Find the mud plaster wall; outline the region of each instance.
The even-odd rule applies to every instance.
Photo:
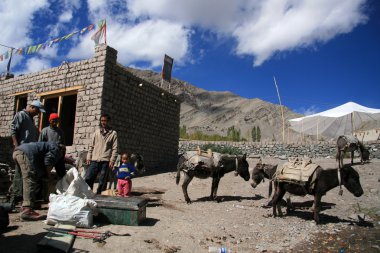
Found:
[[[110,47],[103,45],[96,48],[94,57],[90,59],[61,65],[62,66],[5,80],[0,78],[0,162],[10,162],[12,149],[10,138],[10,124],[15,113],[15,95],[26,91],[28,103],[35,99],[40,99],[39,94],[64,89],[77,88],[77,102],[75,120],[73,145],[67,148],[68,153],[76,157],[79,151],[87,150],[92,134],[99,125],[99,118],[102,113],[110,114],[112,119],[112,125],[119,134],[119,152],[126,152],[136,151],[143,155],[147,167],[155,168],[166,167],[174,167],[177,161],[180,104],[177,98],[154,85],[146,82],[133,75],[117,63],[117,51]],[[39,117],[35,117],[36,125],[39,121]]]

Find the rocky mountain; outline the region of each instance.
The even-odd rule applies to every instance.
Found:
[[[189,134],[195,131],[200,131],[207,134],[214,134],[227,135],[227,129],[232,126],[241,131],[241,136],[251,141],[251,131],[254,126],[259,126],[261,131],[261,140],[282,140],[282,123],[281,110],[280,106],[262,100],[258,98],[252,99],[247,99],[227,91],[223,92],[209,91],[199,88],[184,81],[178,79],[172,78],[170,92],[178,96],[182,101],[181,105],[180,124],[181,126],[185,125]],[[128,68],[133,74],[143,79],[158,85],[161,81],[161,74],[148,70],[143,70]],[[285,120],[301,116],[293,112],[288,108],[284,107],[284,116]],[[164,88],[168,89],[168,84],[164,84]]]

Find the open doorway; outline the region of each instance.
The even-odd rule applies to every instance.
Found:
[[[42,98],[46,112],[46,113],[42,115],[40,123],[40,130],[45,127],[49,125],[48,117],[52,113],[58,113],[60,120],[58,126],[63,130],[65,138],[65,145],[70,147],[73,143],[74,131],[77,94],[77,92],[70,92],[57,94],[53,94]]]

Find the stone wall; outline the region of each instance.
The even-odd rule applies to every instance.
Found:
[[[306,156],[311,158],[320,157],[335,157],[336,151],[336,144],[331,142],[321,142],[313,144],[290,144],[270,143],[262,144],[264,143],[246,142],[218,142],[196,141],[180,141],[179,146],[179,154],[187,150],[195,150],[198,146],[201,147],[206,144],[212,144],[224,147],[234,147],[251,156],[274,157],[284,158],[293,157],[301,157]],[[370,151],[371,157],[380,159],[380,141],[375,141],[373,142],[365,142],[364,144]]]
[[[148,167],[158,167],[176,166],[179,132],[179,122],[180,104],[177,98],[154,85],[141,80],[133,75],[117,63],[117,51],[105,45],[96,48],[94,57],[87,60],[63,64],[59,67],[8,79],[0,78],[0,162],[10,162],[12,149],[10,138],[10,124],[15,113],[15,100],[17,94],[27,94],[28,103],[45,95],[49,92],[73,90],[77,92],[73,146],[67,147],[68,153],[76,157],[79,151],[86,150],[92,135],[99,124],[100,114],[106,113],[111,115],[111,123],[119,135],[119,152],[130,152],[135,151],[142,154]],[[36,125],[40,119],[36,117]]]
[[[104,90],[102,100],[102,110],[109,113],[112,118],[112,124],[118,132],[119,140],[119,150],[122,152],[137,152],[143,155],[146,166],[152,168],[175,168],[177,163],[178,144],[179,136],[180,103],[177,97],[167,92],[153,84],[147,82],[135,76],[120,65],[116,64],[116,51],[111,49],[107,51],[107,58],[104,85]]]

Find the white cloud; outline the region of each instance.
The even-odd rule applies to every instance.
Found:
[[[53,46],[55,47],[45,47],[45,49],[41,50],[38,52],[41,57],[45,58],[52,59],[57,57],[57,53],[58,49],[57,46]]]
[[[0,23],[2,24],[1,33],[1,44],[2,44],[17,48],[28,45],[31,41],[31,39],[28,35],[29,30],[31,26],[31,21],[35,12],[39,10],[48,6],[48,0],[32,0],[28,1],[16,0],[2,0],[0,3]],[[5,71],[8,60],[0,61],[0,72]],[[20,61],[21,57],[16,56],[12,58],[12,67],[17,65]],[[4,54],[8,49],[4,47],[0,47],[0,54]]]
[[[237,27],[233,34],[236,38],[238,42],[236,53],[239,55],[250,55],[255,56],[254,65],[259,66],[265,61],[269,59],[277,52],[289,51],[297,48],[310,46],[316,43],[328,41],[338,35],[352,31],[353,28],[367,20],[366,16],[361,11],[365,0],[353,0],[349,1],[331,0],[308,1],[280,0],[270,0],[262,2],[260,9],[252,11],[253,16],[247,17],[245,22]]]
[[[71,10],[68,10],[64,12],[59,16],[59,22],[63,22],[64,23],[71,21],[71,20],[73,16],[73,14]]]
[[[250,4],[248,0],[210,0],[206,1],[202,0],[182,1],[174,0],[164,0],[160,1],[150,0],[127,0],[129,12],[129,18],[136,19],[143,17],[148,17],[151,19],[162,19],[169,20],[188,26],[199,26],[208,29],[215,29],[222,33],[230,31],[242,20],[241,9]]]
[[[173,57],[177,66],[196,62],[190,57],[194,54],[199,61],[199,52],[207,52],[196,44],[192,45],[192,36],[195,32],[204,31],[215,36],[210,36],[214,41],[205,43],[219,43],[222,36],[228,39],[234,38],[236,42],[235,47],[230,49],[237,55],[247,55],[252,57],[254,66],[259,66],[279,53],[317,45],[321,43],[325,43],[338,35],[351,32],[358,25],[366,22],[367,18],[363,10],[366,0],[321,0],[317,1],[297,0],[259,0],[255,1],[245,0],[195,0],[189,1],[167,0],[115,0],[111,1],[101,0],[88,0],[88,18],[95,23],[100,19],[107,17],[107,43],[118,50],[118,61],[125,65],[143,62],[149,67],[156,67],[162,64],[163,55],[167,54]],[[40,10],[52,10],[45,8],[49,6],[48,0],[19,1],[11,0],[2,0],[0,4],[0,20],[3,24],[2,37],[2,42],[17,47],[29,45],[32,41],[29,36],[33,14]],[[73,29],[66,24],[72,21],[83,3],[78,0],[65,0],[60,3],[62,7],[58,15],[59,22],[55,24],[47,24],[51,37],[60,36],[67,29]],[[68,55],[71,59],[79,59],[91,57],[94,52],[94,44],[90,39],[91,34],[77,37],[78,45],[71,49]],[[57,51],[52,50],[40,54],[50,59],[56,55]],[[194,36],[199,39],[203,36]]]
[[[321,110],[315,105],[311,105],[311,106],[307,108],[301,107],[301,108],[296,110],[296,112],[302,114],[306,116],[314,114],[319,112]]]
[[[25,66],[23,70],[19,71],[21,73],[28,73],[37,72],[46,69],[51,68],[51,64],[50,60],[38,58],[39,57],[35,57],[27,59]],[[17,72],[16,74],[18,74]]]
[[[1,38],[2,44],[10,45],[14,47],[21,47],[27,45],[31,41],[28,35],[28,32],[32,24],[31,22],[34,13],[40,9],[48,6],[48,0],[32,0],[28,1],[16,0],[2,0],[0,3],[0,22],[2,27],[1,30]],[[0,52],[2,53],[3,49],[2,47]]]
[[[80,41],[78,45],[70,49],[69,53],[67,54],[67,58],[76,60],[79,59],[91,58],[93,55],[95,51],[94,48],[94,43],[91,39],[91,35],[93,34],[88,33],[85,35],[81,36]]]
[[[151,67],[156,67],[161,65],[163,60],[164,54],[167,54],[174,58],[178,63],[183,61],[187,52],[188,46],[188,31],[180,25],[162,20],[158,20],[154,21],[146,21],[137,25],[132,27],[119,26],[114,26],[109,31],[109,43],[117,48],[119,52],[118,58],[121,63],[129,63],[142,60],[150,63]]]
[[[178,23],[160,19],[154,20],[144,20],[137,24],[123,23],[113,18],[119,14],[112,13],[113,8],[107,5],[109,2],[99,2],[97,0],[93,6],[93,1],[89,1],[90,16],[94,17],[94,21],[101,19],[105,12],[108,12],[107,17],[111,17],[107,21],[107,44],[118,50],[118,61],[125,65],[131,64],[138,61],[143,62],[150,67],[156,67],[162,65],[164,54],[167,54],[174,58],[177,64],[183,64],[186,59],[189,47],[190,30]],[[82,37],[77,47],[71,49],[68,55],[71,59],[77,59],[91,57],[94,51],[94,42],[90,40],[90,35]]]
[[[338,35],[350,32],[353,28],[367,20],[362,8],[366,0],[351,0],[347,1],[335,0],[304,1],[300,0],[281,0],[241,1],[215,0],[206,1],[200,0],[187,1],[167,0],[160,1],[150,0],[128,0],[129,17],[136,19],[142,18],[159,19],[168,19],[189,26],[199,26],[223,36],[232,36],[238,41],[234,52],[238,55],[250,55],[254,57],[254,65],[259,66],[278,52],[282,52],[310,46],[322,42],[326,42]]]

